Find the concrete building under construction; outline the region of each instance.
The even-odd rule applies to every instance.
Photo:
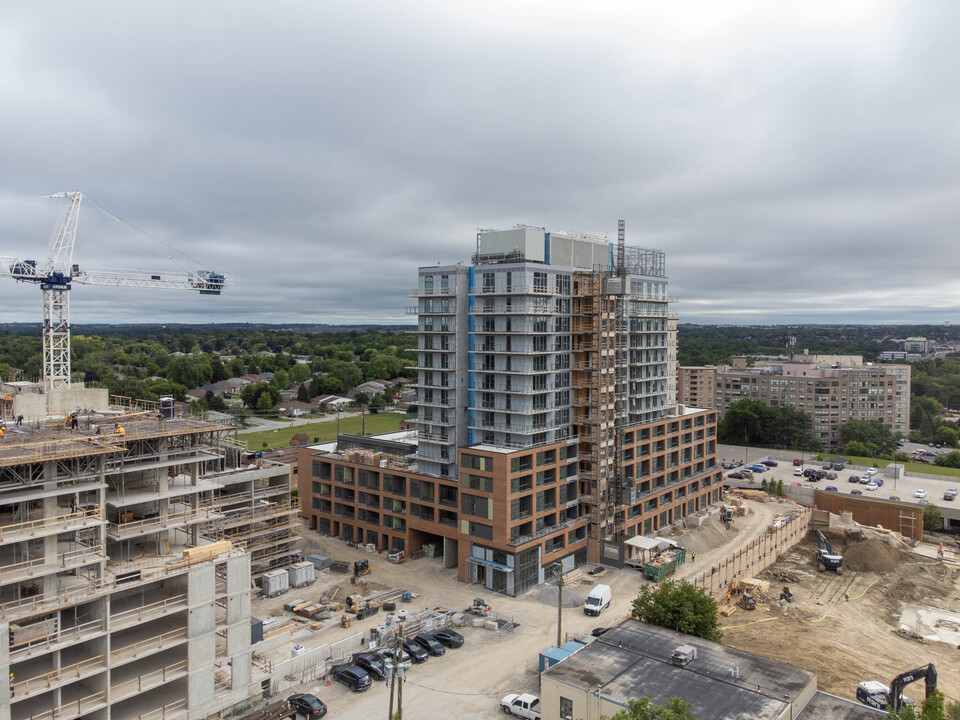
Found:
[[[251,671],[250,603],[252,580],[267,570],[289,564],[299,553],[299,505],[291,499],[290,466],[257,458],[230,441],[233,427],[159,411],[117,410],[114,403],[110,411],[82,413],[75,419],[28,417],[21,426],[8,422],[0,448],[0,668],[10,676],[0,691],[0,720],[125,720],[129,718],[200,719],[246,701],[261,690]]]

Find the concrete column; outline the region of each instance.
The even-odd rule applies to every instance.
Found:
[[[229,559],[226,564],[227,572],[226,618],[227,622],[226,635],[227,656],[231,658],[231,686],[233,690],[245,688],[249,684],[251,676],[250,588],[250,555],[245,555]]]
[[[9,675],[10,671],[9,660],[9,624],[6,622],[0,622],[0,720],[10,720],[10,696]]]
[[[188,623],[188,635],[187,656],[189,668],[188,691],[188,708],[192,710],[210,701],[214,694],[214,662],[216,646],[215,628],[216,610],[214,602],[216,577],[214,565],[206,565],[190,570],[187,577]]]

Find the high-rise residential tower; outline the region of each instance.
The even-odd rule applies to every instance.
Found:
[[[442,552],[448,567],[458,566],[460,578],[515,595],[544,581],[553,566],[567,570],[586,562],[622,563],[625,539],[655,531],[719,499],[721,476],[715,465],[715,413],[676,405],[676,318],[671,315],[663,251],[626,246],[622,223],[617,241],[522,226],[506,231],[480,231],[470,265],[420,267],[414,312],[417,316],[417,431],[382,439],[341,436],[339,443],[301,449],[300,466],[314,471],[301,473],[301,492],[314,499],[304,511],[318,531],[383,548]]]

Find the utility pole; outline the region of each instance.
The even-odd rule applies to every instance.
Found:
[[[562,646],[562,620],[563,598],[564,577],[562,570],[562,565],[558,565],[558,574],[557,578],[558,596],[558,616],[557,639],[556,645],[558,648]]]
[[[390,679],[391,677],[388,720],[402,719],[402,689],[403,681],[402,668],[400,660],[402,653],[402,647],[403,627],[401,626],[398,631],[394,641],[393,656],[393,661]],[[394,693],[398,674],[401,679],[401,681],[398,691],[397,713],[395,717],[393,710],[394,704]]]

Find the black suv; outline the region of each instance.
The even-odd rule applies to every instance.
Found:
[[[360,667],[353,665],[342,665],[333,667],[332,674],[334,679],[346,685],[354,692],[363,691],[367,689],[371,686],[372,682],[368,673]]]
[[[412,639],[408,638],[404,638],[402,642],[403,649],[409,654],[415,663],[421,663],[426,661],[429,656],[428,651],[422,647],[419,643]]]
[[[440,656],[445,654],[445,647],[436,639],[427,634],[418,634],[413,639],[419,644],[432,656]]]
[[[386,680],[386,669],[382,658],[372,653],[362,653],[354,656],[353,660],[353,664],[367,672],[374,680],[381,681]]]
[[[309,720],[315,720],[324,716],[327,712],[327,706],[318,698],[314,695],[310,694],[296,694],[288,697],[288,702],[296,712]]]

